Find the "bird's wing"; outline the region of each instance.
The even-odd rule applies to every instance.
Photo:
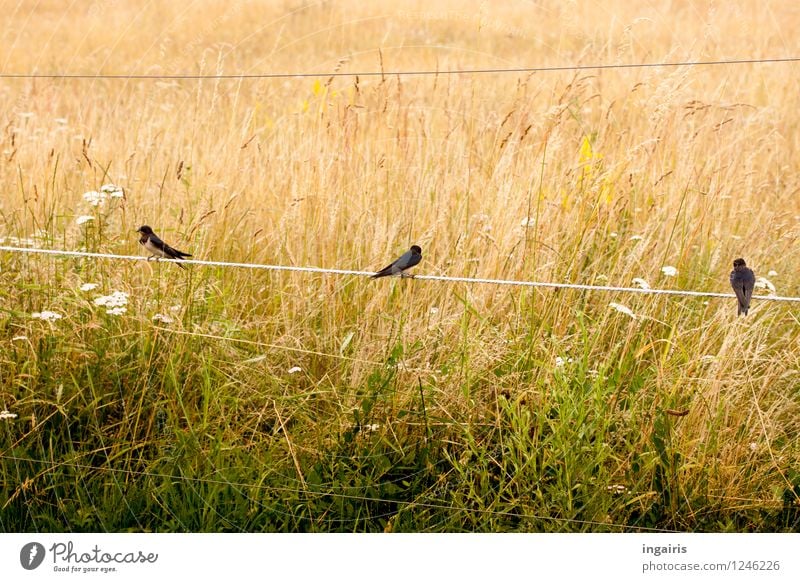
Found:
[[[151,244],[156,248],[166,253],[168,248],[169,248],[167,244],[156,235],[151,233],[148,237]]]
[[[409,250],[396,260],[393,266],[398,270],[396,271],[401,271],[406,269],[413,265],[413,253]]]
[[[754,290],[755,278],[751,271],[749,278],[744,282],[743,287],[743,294],[746,302],[745,305],[749,307]]]
[[[749,298],[746,294],[746,288],[741,282],[733,281],[732,287],[737,297],[738,303],[742,308],[746,308],[749,304]],[[750,297],[752,294],[752,289],[750,289]]]
[[[382,269],[372,276],[374,278],[382,277],[399,273],[408,268],[411,257],[410,251],[408,251],[399,258],[389,265]]]
[[[180,256],[175,249],[170,246],[166,244],[163,245],[163,250],[164,254],[171,258],[178,259],[182,258]]]
[[[168,245],[164,244],[164,252],[170,256],[174,258],[179,259],[186,257],[191,257],[192,255],[178,250]]]
[[[393,274],[393,269],[395,269],[398,262],[397,260],[374,274],[371,278],[377,278],[387,276]]]
[[[167,244],[156,235],[151,233],[150,237],[150,241],[154,246],[160,250],[166,255],[172,258],[176,259],[180,259],[184,257],[189,257],[193,255],[185,253],[174,248]]]
[[[421,254],[413,255],[413,254],[409,257],[408,264],[405,268],[410,268],[417,265],[421,260],[422,256]]]

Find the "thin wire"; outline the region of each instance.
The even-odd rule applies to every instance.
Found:
[[[480,278],[456,277],[433,275],[413,275],[413,280],[452,282],[459,282],[471,284],[486,284],[540,288],[548,288],[627,293],[659,295],[720,298],[736,298],[736,294],[672,289],[659,289],[602,285],[594,285],[551,282]],[[215,261],[194,260],[184,259],[179,264],[188,264],[234,268],[260,269],[264,270],[362,276],[372,276],[376,272],[328,268]],[[25,248],[0,246],[0,251],[96,258],[140,261],[150,259],[140,255],[123,255],[52,249]],[[753,299],[767,301],[800,302],[800,297],[794,296],[753,296]]]
[[[586,525],[593,525],[633,530],[659,532],[675,532],[675,530],[601,522],[594,521],[527,514],[517,514],[487,509],[458,507],[436,503],[377,498],[363,495],[357,495],[284,487],[268,486],[255,483],[238,483],[227,480],[213,479],[164,474],[107,467],[99,467],[87,464],[64,462],[25,458],[12,455],[2,455],[0,457],[11,460],[48,465],[53,469],[61,466],[82,469],[98,470],[121,473],[133,476],[151,477],[221,485],[230,485],[267,491],[310,494],[320,496],[374,502],[394,503],[407,509],[411,509],[415,507],[461,511],[469,513],[508,516],[518,518],[539,519],[548,521]]]
[[[671,67],[732,65],[800,62],[800,57],[777,57],[777,58],[717,60],[701,61],[682,61],[647,63],[551,66],[533,67],[460,69],[445,70],[370,71],[350,72],[292,73],[260,73],[248,74],[244,73],[224,74],[168,74],[164,75],[142,74],[33,73],[0,73],[0,78],[7,79],[101,79],[182,80],[243,79],[269,79],[323,77],[416,76],[472,74],[553,72],[570,71]]]

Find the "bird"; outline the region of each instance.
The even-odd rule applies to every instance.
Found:
[[[150,226],[142,225],[137,230],[141,235],[139,242],[152,255],[146,260],[151,260],[153,257],[173,259],[179,261],[186,257],[191,257],[192,255],[178,250],[170,246],[163,241],[155,234]],[[176,263],[180,268],[185,269],[183,265]]]
[[[730,283],[736,295],[738,302],[738,308],[737,315],[747,315],[750,305],[755,283],[755,276],[753,270],[747,267],[744,259],[739,258],[733,261],[733,270],[730,274]]]
[[[407,275],[404,271],[418,264],[422,260],[421,248],[414,244],[409,250],[396,260],[370,277],[374,279],[399,274],[400,276],[413,278],[413,275]]]

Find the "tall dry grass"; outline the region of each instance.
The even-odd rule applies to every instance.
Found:
[[[419,273],[628,285],[637,276],[658,287],[726,292],[730,262],[741,255],[784,296],[797,294],[797,64],[781,64],[466,75],[396,76],[393,71],[758,58],[798,55],[795,4],[676,2],[662,11],[646,3],[406,3],[372,2],[131,4],[109,0],[67,9],[57,2],[3,6],[3,72],[186,74],[380,72],[384,75],[204,80],[2,79],[1,235],[43,246],[131,254],[139,252],[135,227],[147,222],[169,242],[204,259],[361,269],[380,268],[415,242],[424,248]],[[737,320],[733,301],[624,295],[197,268],[185,273],[171,265],[45,258],[1,253],[0,406],[19,416],[1,421],[3,530],[498,530],[613,531],[643,528],[705,530],[787,530],[798,526],[798,324],[793,306],[756,300],[750,316]],[[111,181],[125,188],[125,199],[90,207],[81,195]],[[116,290],[131,294],[126,314],[113,316],[91,301]],[[46,308],[64,316],[51,324],[30,318]],[[610,301],[630,307],[636,319],[608,307]],[[674,279],[661,274],[665,264],[678,268]]]

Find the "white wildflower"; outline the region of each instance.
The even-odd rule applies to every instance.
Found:
[[[431,315],[435,315],[439,312],[439,308],[434,306],[429,309]]]
[[[107,309],[106,312],[107,314],[115,316],[122,315],[127,312],[127,308],[125,307],[112,307],[114,308]]]
[[[288,374],[294,374],[298,372],[301,372],[302,370],[300,367],[296,366],[294,366],[287,371]]]
[[[758,446],[756,442],[750,442],[749,445],[750,450],[754,452],[756,452],[758,448]]]
[[[159,313],[158,313],[153,316],[153,320],[155,321],[159,321],[165,324],[170,324],[174,322],[173,318],[168,315]]]
[[[370,425],[365,425],[363,428],[364,431],[369,432],[373,432],[377,431],[380,427],[380,425],[378,424],[368,424]]]
[[[97,288],[99,284],[93,283],[85,283],[80,286],[79,290],[86,292],[91,291]]]
[[[86,202],[92,206],[97,206],[104,202],[108,195],[104,192],[92,191],[87,191],[82,196],[85,202]]]
[[[573,363],[574,359],[570,357],[564,358],[558,355],[555,359],[555,366],[556,368],[560,368],[564,366],[565,364],[569,363]]]
[[[44,321],[52,322],[62,318],[63,317],[61,314],[51,311],[46,310],[41,312],[35,312],[31,314],[31,317],[35,319],[40,319]]]
[[[122,188],[114,184],[110,183],[102,186],[99,192],[107,194],[112,198],[124,198],[124,192]]]
[[[767,279],[763,277],[757,277],[755,284],[755,288],[767,289],[770,293],[774,293],[776,290],[775,286]]]
[[[108,307],[109,308],[122,307],[127,306],[129,294],[121,291],[115,291],[110,295],[97,297],[94,300],[95,305]]]
[[[626,306],[615,302],[611,302],[608,306],[621,313],[629,316],[634,319],[636,319],[636,316],[632,310]]]
[[[616,238],[618,237],[618,233],[616,232],[611,232],[609,235],[610,238]]]
[[[650,286],[647,281],[642,278],[633,278],[631,282],[639,287],[639,288],[644,289],[650,289]]]
[[[94,217],[90,215],[82,215],[76,218],[76,224],[81,225],[94,220]]]
[[[674,266],[670,266],[669,265],[662,267],[661,271],[665,276],[669,277],[673,277],[677,275],[678,271]]]
[[[180,311],[182,308],[182,306],[178,304],[174,305],[169,308],[170,311],[175,312]]]
[[[17,418],[18,414],[12,413],[7,410],[3,410],[0,414],[0,420],[12,419]]]
[[[770,270],[767,274],[768,277],[774,277],[778,276],[778,273],[776,271],[772,270]]]
[[[628,489],[623,485],[609,485],[608,487],[607,485],[607,490],[613,494],[618,495],[625,493]]]

